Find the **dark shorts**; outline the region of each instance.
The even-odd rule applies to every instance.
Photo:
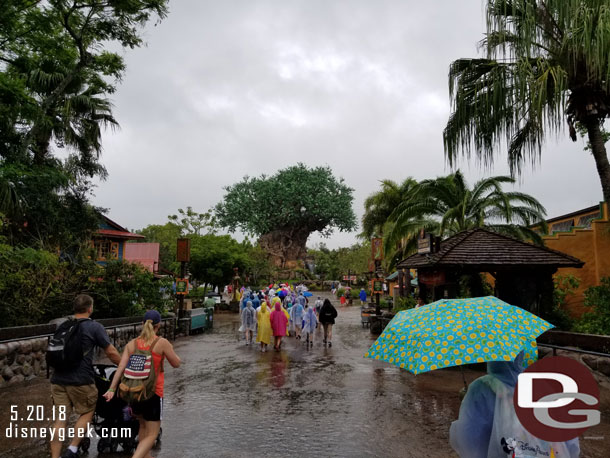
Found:
[[[149,421],[162,421],[163,405],[163,399],[156,395],[145,401],[132,403],[130,406],[133,414],[139,416],[143,417],[144,420]]]

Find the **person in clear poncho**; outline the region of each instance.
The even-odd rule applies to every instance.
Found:
[[[314,332],[317,326],[317,318],[313,307],[306,307],[305,312],[303,318],[303,325],[302,332],[306,337],[306,345],[313,347]]]
[[[293,305],[290,311],[290,317],[291,325],[295,331],[296,339],[299,340],[301,339],[301,330],[304,313],[304,307],[299,303]]]
[[[242,310],[241,315],[241,324],[240,331],[245,333],[246,345],[251,345],[253,340],[254,330],[255,332],[257,324],[256,315],[257,315],[256,311],[253,307],[252,301],[249,299],[246,303],[246,307]]]
[[[550,443],[537,438],[525,430],[517,418],[513,403],[513,396],[518,376],[524,369],[524,354],[522,351],[514,361],[502,362],[487,362],[487,374],[471,383],[460,408],[458,420],[454,421],[450,428],[450,445],[461,458],[494,458],[529,457],[528,447],[539,447],[545,454],[532,456],[541,456],[561,458],[578,458],[580,451],[578,439],[560,443]]]

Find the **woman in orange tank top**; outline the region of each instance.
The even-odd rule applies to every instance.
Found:
[[[161,324],[161,317],[158,311],[149,310],[144,315],[142,332],[139,337],[129,342],[124,349],[121,361],[116,371],[109,390],[103,395],[108,402],[114,397],[116,389],[127,366],[130,356],[135,352],[136,348],[140,350],[151,350],[153,364],[156,375],[155,391],[152,397],[143,401],[130,404],[133,414],[138,418],[140,426],[138,437],[138,445],[132,458],[145,458],[150,457],[149,453],[153,446],[159,433],[162,416],[164,381],[163,362],[166,358],[172,367],[176,368],[180,366],[181,361],[174,351],[172,344],[164,338],[156,336]]]

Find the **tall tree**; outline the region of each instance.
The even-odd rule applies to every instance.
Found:
[[[259,178],[246,177],[240,182],[226,188],[227,193],[215,209],[219,226],[228,228],[232,232],[239,228],[246,233],[258,237],[261,247],[272,255],[277,266],[283,268],[291,268],[296,266],[296,261],[304,259],[306,252],[306,242],[310,234],[317,231],[328,237],[336,228],[340,231],[352,231],[356,225],[356,218],[352,208],[353,196],[353,189],[347,186],[342,179],[336,179],[329,167],[307,168],[303,163],[281,170],[270,178],[264,175]]]
[[[381,189],[367,197],[364,204],[364,213],[362,219],[362,228],[361,237],[368,240],[374,236],[382,236],[384,232],[384,227],[388,221],[389,217],[397,206],[412,194],[413,190],[417,184],[417,181],[410,177],[399,184],[391,180],[381,180]]]
[[[414,249],[418,233],[423,229],[443,237],[449,236],[464,230],[480,227],[485,227],[496,232],[522,239],[528,239],[541,243],[540,236],[528,227],[535,223],[544,224],[545,208],[533,197],[525,193],[503,191],[502,185],[515,183],[515,179],[505,176],[488,177],[479,181],[471,188],[460,171],[446,176],[420,182],[414,192],[395,208],[389,219],[393,224],[385,240],[386,247],[390,249],[402,241],[407,252]]]
[[[481,45],[487,56],[479,59],[470,58],[457,60],[450,65],[449,80],[453,111],[444,132],[445,153],[450,163],[454,163],[460,152],[469,156],[472,151],[483,163],[490,164],[500,150],[499,145],[505,141],[508,145],[508,160],[512,174],[519,173],[524,163],[538,161],[546,134],[559,134],[567,121],[571,140],[576,140],[577,126],[586,130],[601,182],[604,199],[610,203],[610,164],[606,150],[603,123],[610,113],[610,10],[607,0],[487,0],[487,34]]]
[[[107,51],[109,43],[131,48],[142,45],[139,30],[152,16],[165,17],[167,10],[167,0],[49,0],[44,2],[31,0],[1,0],[0,5],[0,101],[10,103],[10,108],[0,110],[0,122],[3,126],[0,153],[5,156],[31,157],[34,164],[41,165],[52,156],[51,144],[71,147],[80,159],[82,168],[92,176],[102,171],[97,162],[101,147],[101,129],[106,125],[116,125],[107,96],[113,92],[124,71],[123,59],[118,53]]]

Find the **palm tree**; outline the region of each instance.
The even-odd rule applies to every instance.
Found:
[[[381,181],[381,190],[374,193],[368,196],[364,203],[365,211],[362,220],[362,231],[359,236],[363,239],[368,240],[375,236],[382,236],[384,232],[384,227],[393,211],[404,199],[409,197],[417,184],[417,181],[409,177],[399,184],[391,180],[385,180]]]
[[[506,140],[511,174],[519,173],[524,163],[539,160],[545,135],[563,131],[563,119],[565,115],[571,139],[575,141],[577,129],[586,131],[601,181],[604,199],[610,203],[610,164],[604,144],[608,137],[603,130],[603,122],[610,114],[610,8],[607,0],[487,0],[487,34],[481,45],[487,56],[481,59],[459,59],[451,64],[449,73],[450,93],[453,111],[444,131],[445,152],[450,164],[454,163],[460,152],[468,157],[472,151],[487,165],[493,162],[499,144]]]
[[[417,236],[422,229],[442,237],[450,236],[465,230],[481,227],[500,233],[524,240],[529,239],[541,244],[541,237],[528,227],[535,223],[544,224],[545,209],[533,196],[518,192],[503,192],[502,185],[506,183],[511,184],[516,180],[507,176],[500,176],[483,178],[470,189],[461,171],[446,176],[420,182],[413,194],[396,207],[390,216],[391,230],[386,234],[385,245],[390,248],[402,241],[406,252],[413,251],[417,240]]]

